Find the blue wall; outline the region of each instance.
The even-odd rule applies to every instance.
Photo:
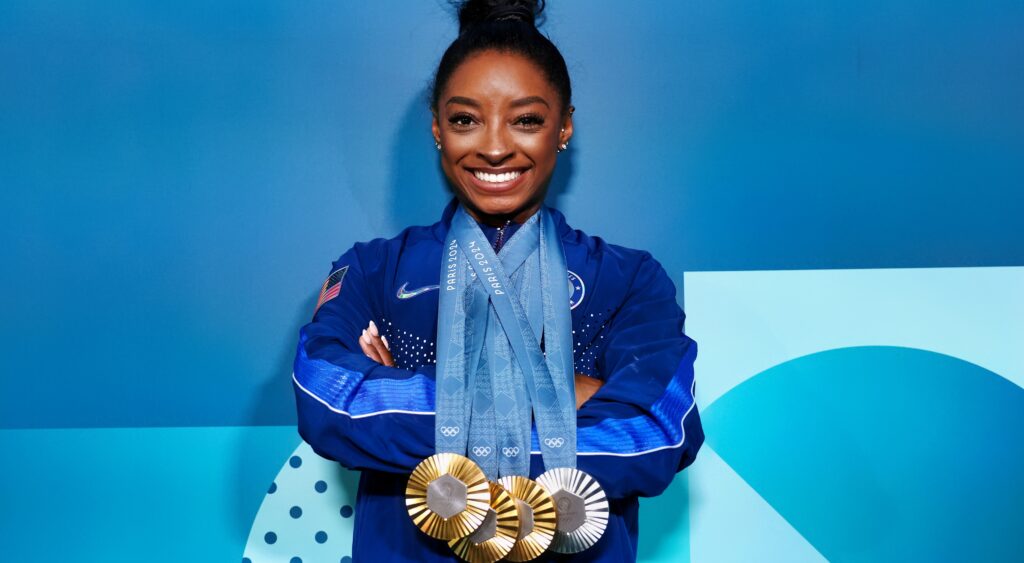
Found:
[[[237,427],[238,457],[204,457],[174,437],[192,461],[248,474],[229,486],[236,525],[220,539],[231,558],[239,554],[264,489],[298,437],[264,439],[259,432],[295,424],[289,372],[298,328],[307,320],[329,263],[354,241],[393,234],[408,224],[433,222],[448,197],[436,161],[424,95],[433,68],[456,29],[446,1],[410,2],[133,2],[7,2],[0,12],[0,308],[0,438],[7,447],[34,441],[43,429],[90,429],[113,450],[103,429],[207,428],[212,436]],[[554,202],[576,227],[621,244],[650,249],[682,286],[683,272],[706,271],[1024,265],[1024,4],[1018,1],[954,2],[598,2],[552,1],[544,28],[563,50],[574,79],[576,135],[558,165]],[[9,488],[39,473],[27,465],[0,473]],[[39,446],[39,466],[62,461],[61,452]]]

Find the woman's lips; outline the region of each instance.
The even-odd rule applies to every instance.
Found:
[[[529,173],[531,169],[516,169],[503,172],[490,172],[482,170],[477,170],[467,169],[472,183],[482,191],[491,192],[504,192],[513,190],[520,184]]]

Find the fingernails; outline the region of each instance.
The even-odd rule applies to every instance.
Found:
[[[375,323],[371,320],[369,323],[369,329],[370,333],[374,336],[379,336],[379,332]]]
[[[368,334],[366,330],[364,329],[361,334],[360,338],[360,342],[361,341],[367,344],[370,344],[370,339]]]
[[[383,343],[388,350],[390,350],[390,347],[388,342],[385,336],[381,336]]]

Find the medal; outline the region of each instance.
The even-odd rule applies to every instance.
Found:
[[[519,531],[514,546],[506,557],[508,561],[519,562],[530,561],[540,556],[549,547],[553,540],[557,522],[554,502],[549,492],[536,482],[521,476],[505,476],[498,481],[514,500],[519,512]]]
[[[547,471],[538,477],[537,482],[549,491],[554,501],[557,514],[557,527],[551,549],[556,552],[567,554],[578,553],[595,544],[603,534],[607,524],[609,507],[605,493],[598,482],[588,474],[577,469],[565,467],[559,467]]]
[[[504,558],[514,547],[519,529],[519,518],[515,501],[501,485],[489,481],[491,502],[481,525],[470,535],[449,541],[449,545],[457,556],[470,563],[492,563]]]
[[[432,537],[444,540],[450,540],[470,535],[480,526],[488,512],[491,498],[486,477],[476,464],[467,458],[456,454],[440,453],[429,457],[416,466],[409,479],[406,489],[406,504],[408,512],[415,525]]]

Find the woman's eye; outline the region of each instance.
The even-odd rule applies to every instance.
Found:
[[[516,120],[516,124],[528,129],[533,129],[541,127],[544,123],[544,118],[537,115],[525,115],[520,117]]]
[[[453,126],[457,128],[464,128],[473,125],[474,121],[473,116],[466,114],[457,114],[449,117],[449,123]]]

